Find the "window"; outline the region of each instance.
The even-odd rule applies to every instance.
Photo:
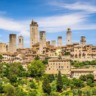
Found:
[[[62,69],[65,67],[61,66],[61,70]]]

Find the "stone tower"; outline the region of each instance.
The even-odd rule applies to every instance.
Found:
[[[52,40],[51,43],[52,46],[56,47],[56,40]]]
[[[72,44],[72,39],[71,41],[72,37],[72,33],[70,28],[67,29],[66,37],[67,35],[66,40],[66,45],[68,45]]]
[[[37,22],[36,22],[32,20],[32,21],[30,25],[30,47],[31,49],[33,45],[37,43],[38,43],[38,26]]]
[[[80,44],[83,46],[87,45],[86,44],[86,37],[85,36],[81,36]]]
[[[16,52],[16,34],[10,34],[9,37],[9,52],[13,53]]]
[[[58,39],[58,47],[62,47],[62,36],[59,36]]]
[[[20,49],[24,48],[24,40],[23,36],[19,36],[18,39],[18,48],[20,48]]]
[[[46,32],[44,31],[40,31],[40,54],[44,53],[43,52],[43,48],[46,47]]]

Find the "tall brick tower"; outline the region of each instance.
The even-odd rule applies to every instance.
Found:
[[[58,39],[58,47],[62,47],[62,36],[59,36]]]
[[[66,45],[68,45],[72,44],[72,33],[70,28],[68,28],[67,30],[66,37],[67,35],[66,40]]]
[[[9,37],[9,52],[13,53],[16,52],[16,34],[10,34]]]
[[[20,49],[24,48],[24,40],[23,36],[19,36],[18,39],[18,48],[20,48]]]
[[[30,47],[31,49],[33,45],[37,43],[38,43],[38,26],[37,22],[36,22],[32,20],[32,21],[30,25]]]
[[[43,52],[43,48],[46,47],[46,32],[44,31],[40,31],[40,54],[44,53]]]
[[[80,44],[83,46],[87,45],[86,44],[86,37],[85,36],[81,36]]]

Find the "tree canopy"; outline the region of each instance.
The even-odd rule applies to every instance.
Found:
[[[41,60],[35,60],[31,62],[28,67],[29,75],[33,77],[39,77],[43,75],[45,70],[45,67]]]

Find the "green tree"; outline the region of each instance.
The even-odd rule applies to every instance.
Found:
[[[81,75],[79,79],[83,81],[86,81],[87,77],[86,79],[86,75]]]
[[[94,82],[94,75],[90,74],[86,75],[87,80],[91,79],[92,83]]]
[[[0,62],[2,62],[3,57],[0,53]]]
[[[21,77],[25,75],[25,71],[20,63],[13,63],[6,65],[4,68],[4,75],[9,79],[11,83],[13,83],[17,81],[17,77]]]
[[[92,91],[92,95],[95,96],[96,94],[96,88],[93,88]]]
[[[68,56],[69,54],[70,56],[70,52],[64,52],[64,55]]]
[[[16,90],[15,94],[17,95],[15,96],[26,96],[27,95],[26,92],[25,92],[21,89],[17,87]]]
[[[36,85],[34,81],[32,79],[30,86],[31,88],[36,89]]]
[[[52,96],[60,96],[59,93],[55,92],[53,92],[49,95]]]
[[[42,64],[48,64],[48,59],[50,58],[46,57],[42,62],[44,63]]]
[[[73,78],[72,83],[74,86],[80,88],[84,86],[83,81],[82,81],[79,79],[77,79]]]
[[[82,91],[80,90],[78,90],[78,96],[82,96]]]
[[[45,77],[42,84],[42,88],[45,93],[50,94],[51,92],[51,87],[49,81],[47,77]]]
[[[40,57],[37,55],[35,58],[35,60],[40,60]]]
[[[6,94],[6,96],[15,96],[15,88],[11,85],[9,84],[5,86],[4,89],[4,90]]]
[[[91,79],[90,79],[87,80],[87,85],[92,86],[94,85],[92,85],[93,83]]]
[[[28,69],[29,75],[32,77],[39,77],[43,75],[45,70],[45,67],[41,60],[34,60],[33,63],[32,61],[30,65],[29,63]]]
[[[84,96],[92,96],[90,91],[88,90],[84,92]]]
[[[63,77],[62,75],[63,87],[65,90],[69,85],[70,87],[70,81],[66,75],[64,75]]]
[[[37,96],[37,91],[35,90],[31,90],[33,91],[28,92],[28,96]]]
[[[4,93],[3,85],[0,83],[0,93]]]
[[[58,93],[59,92],[61,92],[63,87],[63,83],[62,78],[60,70],[58,73],[57,80],[57,85],[56,85]]]
[[[48,77],[48,81],[49,79],[50,83],[55,80],[55,76],[53,74],[49,74]]]

